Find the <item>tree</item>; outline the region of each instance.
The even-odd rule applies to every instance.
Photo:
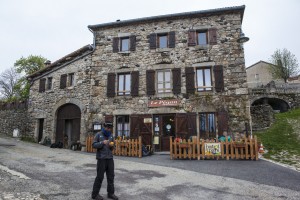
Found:
[[[16,71],[15,68],[11,67],[13,68],[8,69],[1,73],[0,78],[0,94],[2,99],[6,101],[12,101],[19,97],[18,91],[15,88],[15,87],[18,83],[20,76]]]
[[[270,68],[274,78],[276,78],[283,79],[285,82],[286,83],[288,78],[294,76],[298,75],[299,71],[299,67],[297,59],[294,54],[291,53],[291,52],[284,48],[285,49],[281,50],[277,49],[271,57],[270,62],[273,64],[269,66],[271,67]]]
[[[16,69],[17,72],[21,74],[25,74],[25,75],[21,77],[15,87],[19,94],[19,98],[23,100],[29,97],[30,83],[26,78],[28,75],[32,74],[45,67],[44,63],[45,63],[47,59],[41,56],[35,56],[31,55],[26,58],[23,58],[23,57],[16,61],[14,65]]]

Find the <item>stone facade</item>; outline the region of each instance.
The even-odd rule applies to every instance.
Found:
[[[30,96],[30,104],[29,113],[36,123],[32,124],[32,132],[36,138],[38,133],[36,119],[45,118],[44,131],[44,136],[48,135],[55,142],[57,110],[65,104],[75,104],[80,108],[81,114],[80,140],[84,142],[86,136],[92,132],[93,122],[102,122],[108,119],[114,121],[116,132],[119,127],[118,116],[129,116],[130,120],[129,125],[131,135],[148,131],[151,138],[146,141],[151,141],[156,129],[153,116],[174,115],[176,132],[180,132],[179,117],[193,114],[192,121],[182,121],[187,129],[181,132],[193,131],[193,135],[199,135],[201,123],[200,117],[202,113],[214,113],[214,138],[225,129],[231,132],[241,131],[245,129],[245,122],[249,123],[249,100],[243,47],[236,41],[240,35],[244,6],[236,7],[153,17],[89,26],[93,32],[95,42],[93,52],[69,64],[59,66],[57,70],[34,75]],[[189,34],[190,30],[205,31],[213,29],[216,33],[215,42],[204,45],[188,45],[191,39]],[[176,71],[177,77],[177,86],[173,79],[170,84],[173,88],[172,92],[158,93],[158,78],[157,73],[162,70],[171,72]],[[197,70],[203,68],[209,69],[211,82],[211,88],[206,91],[190,91],[191,78],[193,84],[197,85]],[[119,75],[130,73],[132,80],[135,76],[135,83],[131,83],[131,95],[118,95]],[[75,86],[63,89],[58,88],[61,75],[75,73]],[[168,48],[151,48],[151,40],[154,34],[156,39],[166,34],[169,39]],[[43,92],[39,92],[39,80],[49,76],[53,77],[53,89]],[[154,100],[176,100],[179,105],[150,107],[149,103]],[[134,38],[134,42],[130,41],[130,49],[123,51],[115,51],[116,45],[118,49],[122,38]],[[155,90],[153,94],[149,94],[149,77],[150,71],[154,74],[152,79]],[[134,123],[145,115],[144,126],[137,128]],[[210,40],[210,31],[205,39]],[[174,73],[171,77],[175,79]],[[113,91],[113,95],[108,93]],[[174,136],[178,136],[175,132]]]
[[[260,130],[268,128],[275,122],[275,117],[274,112],[271,106],[267,104],[266,105],[262,105],[252,106],[251,109],[252,124],[252,128],[255,132],[255,130]]]

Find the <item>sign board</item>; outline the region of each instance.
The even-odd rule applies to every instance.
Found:
[[[154,136],[153,144],[159,144],[159,136]]]
[[[152,123],[152,118],[144,118],[144,123]]]
[[[152,100],[148,101],[148,107],[159,107],[174,106],[178,106],[180,102],[180,100],[176,99],[172,99],[174,100]]]
[[[205,155],[210,156],[220,156],[221,154],[221,144],[219,143],[205,143]]]

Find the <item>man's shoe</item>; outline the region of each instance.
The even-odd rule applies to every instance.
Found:
[[[118,200],[118,197],[114,194],[108,194],[107,196],[109,199]]]
[[[99,194],[94,198],[92,199],[99,200],[103,200],[104,198],[100,195]]]

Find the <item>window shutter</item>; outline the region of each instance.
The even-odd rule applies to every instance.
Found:
[[[215,65],[217,66],[214,66],[214,70],[215,84],[215,88],[216,92],[220,92],[224,91],[224,85],[223,70],[223,66],[219,65]]]
[[[62,76],[61,74],[60,85],[60,89],[62,89],[66,88],[67,80],[67,74],[63,74]]]
[[[116,74],[114,73],[108,73],[107,84],[107,97],[114,97],[115,95],[115,80]]]
[[[195,75],[194,68],[192,67],[187,67],[185,68],[186,82],[186,92],[189,93],[194,94],[195,92],[195,84],[194,73]]]
[[[119,52],[119,38],[118,37],[114,37],[113,40],[113,52],[115,53]]]
[[[114,123],[114,116],[112,115],[105,115],[105,122],[109,122]]]
[[[194,30],[189,30],[188,35],[188,46],[195,46],[196,44],[196,31]]]
[[[197,136],[197,131],[196,120],[197,118],[196,113],[187,113],[187,125],[188,130],[187,132],[189,136]]]
[[[150,49],[156,49],[156,36],[157,38],[156,33],[152,33],[149,35],[149,39]]]
[[[40,79],[39,90],[40,94],[42,92],[45,92],[45,87],[46,79],[42,78],[44,79]]]
[[[139,95],[139,71],[132,71],[131,74],[131,96],[135,96],[134,97]]]
[[[172,68],[173,82],[173,93],[176,94],[180,94],[181,92],[181,69],[179,68],[174,68],[173,70]]]
[[[223,135],[223,132],[226,131],[228,132],[228,114],[225,110],[221,110],[223,111],[219,111],[217,114],[218,126],[218,135]]]
[[[217,29],[216,28],[212,28],[208,30],[209,36],[209,44],[212,45],[218,44],[217,43]]]
[[[154,95],[155,93],[155,71],[153,70],[147,70],[146,73],[146,79],[147,91],[147,95]]]
[[[133,35],[131,36],[130,37],[130,51],[135,51],[136,49],[136,37],[137,36]]]
[[[175,48],[175,44],[176,40],[175,35],[175,31],[171,31],[169,34],[169,48]]]

